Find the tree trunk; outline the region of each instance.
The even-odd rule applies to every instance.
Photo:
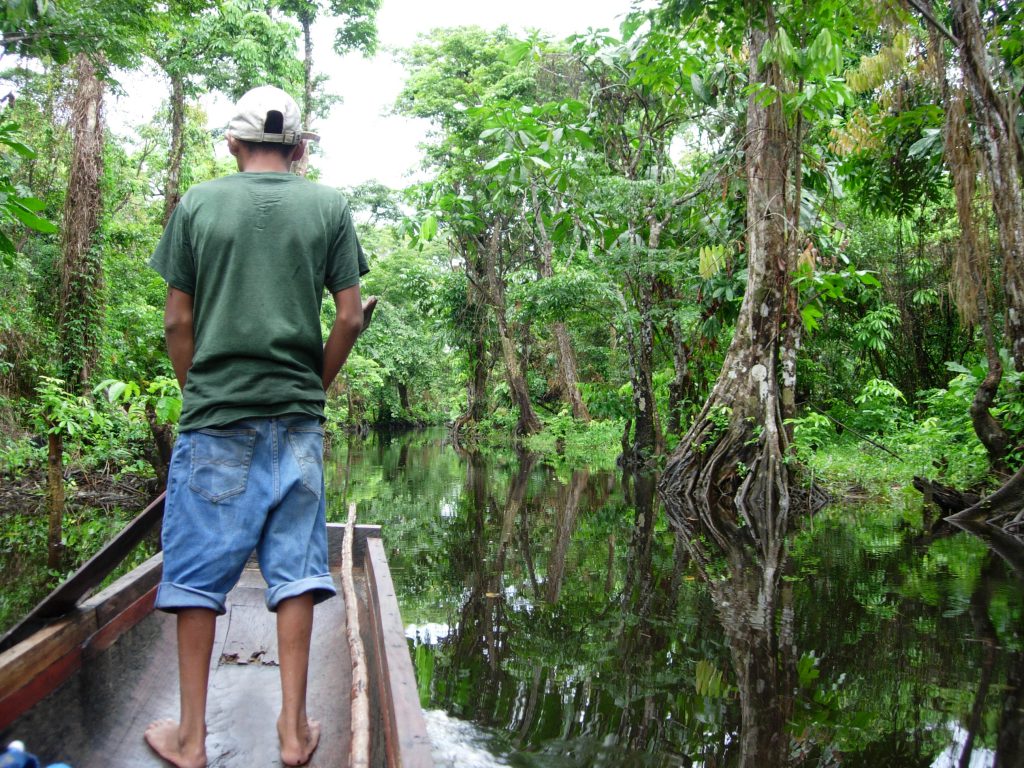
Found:
[[[630,356],[630,367],[634,416],[634,430],[632,452],[635,465],[640,467],[662,451],[662,440],[653,383],[654,349],[654,329],[651,313],[653,303],[652,286],[649,281],[641,279],[638,289],[639,299],[640,323],[636,333],[628,333],[627,340]]]
[[[634,328],[631,322],[626,322],[626,336],[632,391],[634,428],[632,445],[629,451],[624,451],[624,463],[629,467],[642,468],[664,451],[663,438],[659,421],[653,382],[654,354],[654,326],[652,315],[654,300],[654,278],[638,268],[634,277],[626,276],[627,285],[631,290],[639,317],[638,327]],[[660,245],[660,236],[666,221],[650,216],[647,221],[649,232],[647,244],[648,250],[656,250]],[[625,314],[629,317],[630,309],[626,303],[625,296],[620,293],[619,299]]]
[[[488,288],[487,294],[498,326],[498,333],[507,380],[513,402],[519,410],[519,418],[515,430],[517,435],[527,435],[540,431],[542,426],[532,406],[525,374],[524,367],[521,363],[508,324],[505,299],[505,289],[503,277],[498,273],[498,263],[503,227],[495,224],[486,244],[482,244],[484,252],[484,265]]]
[[[467,420],[473,423],[478,423],[483,419],[486,412],[488,369],[486,358],[486,351],[487,347],[485,338],[483,324],[477,324],[476,332],[472,344],[469,363],[472,372],[467,380],[467,407],[466,414]]]
[[[302,110],[303,124],[307,129],[312,124],[313,110],[313,77],[312,73],[313,63],[313,45],[311,33],[311,26],[313,21],[312,14],[305,12],[299,14],[299,19],[302,29],[304,45],[304,82]]]
[[[410,408],[408,388],[408,384],[400,381],[396,383],[401,407],[403,411],[403,418],[408,418],[410,412]]]
[[[792,426],[785,426],[785,422],[796,417],[797,360],[802,339],[803,323],[799,305],[799,291],[790,279],[786,285],[786,307],[781,339],[780,359],[781,369],[781,414],[788,442],[792,442],[793,432]],[[803,114],[798,109],[792,139],[792,182],[789,206],[786,256],[786,270],[788,275],[795,276],[798,266],[798,250],[796,246],[801,236],[802,178],[802,166]],[[802,94],[804,89],[804,82],[801,78],[797,91]],[[811,266],[813,270],[812,246],[808,244],[807,251],[812,260]]]
[[[575,529],[580,499],[589,477],[588,470],[577,470],[572,473],[571,481],[566,488],[565,501],[562,512],[558,517],[554,541],[548,563],[548,569],[546,581],[546,602],[553,605],[558,602],[564,578],[567,552]]]
[[[313,118],[313,44],[311,32],[311,27],[313,20],[312,14],[305,12],[299,14],[299,21],[302,29],[304,46],[304,70],[302,116],[304,130],[310,130]],[[292,170],[296,175],[305,177],[308,173],[310,148],[307,143],[307,147],[301,158],[293,163]]]
[[[61,434],[51,432],[48,436],[48,504],[49,522],[47,566],[51,569],[59,569],[63,553],[62,536],[62,523],[65,504],[65,498],[63,482],[63,443]]]
[[[573,417],[578,421],[587,422],[591,420],[589,412],[580,392],[577,362],[569,333],[564,323],[559,322],[552,324],[552,331],[556,341],[560,374],[564,385],[565,395],[569,403]]]
[[[780,326],[787,287],[786,188],[790,165],[786,155],[792,145],[779,99],[766,106],[751,94],[747,111],[747,224],[748,285],[722,370],[707,402],[669,461],[660,486],[674,524],[680,524],[688,508],[706,518],[714,538],[724,547],[735,538],[750,537],[769,561],[776,561],[784,545],[789,516],[789,476],[784,461],[788,445],[781,418],[778,376]],[[765,6],[765,29],[751,24],[749,54],[751,83],[781,88],[781,75],[776,63],[759,64],[760,55],[770,35],[776,34],[771,3]]]
[[[1014,119],[1005,100],[998,94],[990,70],[977,0],[953,0],[952,9],[954,30],[958,34],[961,71],[971,96],[991,191],[1004,267],[1004,288],[1006,299],[1006,334],[1017,371],[1024,371],[1024,208],[1021,190],[1019,156],[1020,149]]]
[[[988,371],[977,391],[970,407],[970,415],[975,432],[986,449],[991,467],[1000,473],[1006,470],[1005,460],[1010,438],[991,412],[1003,374],[1002,364],[995,338],[988,295],[989,283],[988,259],[979,245],[974,210],[976,164],[972,137],[968,126],[963,92],[959,88],[953,94],[947,81],[943,86],[946,117],[944,132],[945,154],[952,178],[961,230],[960,247],[954,260],[954,293],[963,321],[980,325],[985,343]]]
[[[560,379],[564,387],[564,393],[575,420],[590,422],[590,415],[580,392],[576,357],[568,330],[563,322],[555,322],[552,326],[552,332],[556,340]],[[535,222],[540,242],[538,243],[541,254],[540,274],[542,278],[550,278],[554,276],[553,263],[554,244],[549,236],[540,205],[536,184],[531,182],[531,199],[533,204]],[[561,199],[556,204],[556,209],[561,209]]]
[[[453,425],[452,432],[457,443],[459,433],[466,425],[479,423],[485,416],[487,404],[487,384],[489,369],[487,361],[487,322],[486,299],[481,290],[482,271],[480,253],[473,249],[462,247],[456,255],[464,262],[468,281],[466,298],[467,314],[470,318],[472,333],[468,351],[468,363],[470,372],[466,382],[467,403],[465,412],[458,417]]]
[[[102,264],[99,254],[94,252],[94,237],[98,228],[102,207],[101,187],[103,164],[102,84],[90,59],[82,53],[76,59],[77,84],[73,100],[70,125],[73,138],[73,149],[63,216],[63,225],[60,302],[58,309],[58,333],[60,341],[63,376],[69,387],[76,391],[84,390],[97,356],[102,318],[101,298],[103,285]]]
[[[669,322],[668,331],[672,341],[674,372],[673,380],[669,384],[668,420],[666,426],[666,432],[673,434],[680,434],[682,427],[682,416],[687,393],[692,389],[692,374],[690,366],[690,358],[691,352],[689,344],[685,342],[683,332],[677,321],[673,319]]]
[[[155,472],[160,490],[166,489],[169,470],[174,440],[174,430],[171,425],[159,423],[152,405],[146,407],[146,417],[154,442],[155,447],[150,460]]]
[[[521,367],[515,344],[508,331],[507,322],[504,318],[503,313],[498,319],[499,337],[507,380],[513,402],[518,409],[520,414],[515,431],[517,435],[528,435],[540,431],[542,426],[532,406],[525,374]]]
[[[184,151],[184,132],[185,104],[184,85],[182,79],[179,75],[170,75],[172,90],[171,99],[171,142],[168,160],[167,175],[165,185],[165,201],[163,219],[163,224],[165,227],[181,197],[180,190],[180,174]]]

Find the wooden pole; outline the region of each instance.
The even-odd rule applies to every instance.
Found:
[[[351,768],[369,768],[369,709],[367,664],[359,629],[358,608],[352,573],[353,566],[352,555],[356,507],[355,503],[349,504],[345,538],[342,555],[342,570],[341,575],[343,595],[346,607],[346,626],[352,664],[351,711],[351,726],[352,736],[350,762]]]

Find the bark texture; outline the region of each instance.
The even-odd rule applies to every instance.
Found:
[[[76,60],[77,85],[73,99],[70,125],[73,138],[73,149],[63,216],[60,298],[58,308],[58,325],[63,373],[70,389],[84,391],[98,352],[103,284],[102,265],[98,254],[93,251],[102,208],[103,137],[102,102],[104,87],[93,64],[87,56],[79,54]]]
[[[63,482],[63,445],[62,436],[58,433],[49,433],[48,438],[48,448],[47,501],[49,521],[47,566],[52,569],[59,569],[63,553],[62,534],[62,524],[65,505],[65,496]]]
[[[527,435],[540,431],[542,426],[532,406],[525,374],[525,366],[520,358],[516,342],[509,327],[505,297],[505,288],[504,277],[499,274],[499,265],[503,227],[495,226],[484,246],[484,260],[489,302],[494,312],[505,371],[511,397],[520,414],[515,430],[517,435]]]
[[[1004,288],[1006,300],[1006,333],[1016,369],[1024,372],[1024,206],[1022,202],[1020,167],[1021,150],[1015,127],[1015,116],[1009,106],[1009,101],[998,92],[989,63],[995,59],[988,57],[977,0],[952,0],[953,30],[959,40],[960,67],[973,104],[973,110],[991,191],[1004,267]]]
[[[165,202],[163,218],[163,224],[165,227],[181,198],[180,187],[180,177],[184,151],[184,126],[185,104],[184,84],[180,75],[171,75],[171,144],[169,152],[167,174],[165,184]]]
[[[989,288],[988,258],[980,246],[974,211],[974,202],[977,170],[972,138],[967,120],[965,96],[961,89],[953,90],[947,83],[943,85],[946,119],[944,130],[945,156],[951,172],[961,232],[959,249],[954,260],[954,293],[963,321],[980,325],[985,344],[988,371],[977,391],[970,407],[970,414],[974,430],[987,451],[991,466],[998,471],[1006,470],[1005,460],[1010,438],[991,412],[1003,374],[1002,363],[995,337],[988,294]]]
[[[676,509],[689,508],[706,518],[718,544],[728,546],[736,537],[747,538],[770,560],[777,560],[784,546],[790,507],[788,473],[784,461],[788,443],[782,424],[778,375],[781,322],[788,283],[786,189],[790,165],[786,157],[791,144],[779,99],[766,107],[752,95],[748,103],[746,156],[748,188],[747,213],[748,286],[721,373],[705,405],[670,460],[661,483],[661,492]],[[750,82],[780,88],[782,79],[776,64],[759,65],[760,54],[775,27],[771,4],[765,5],[765,28],[750,28]]]

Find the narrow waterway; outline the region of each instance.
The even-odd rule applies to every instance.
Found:
[[[329,517],[343,521],[347,502],[357,503],[360,522],[381,524],[438,763],[453,766],[731,766],[759,764],[744,749],[743,723],[771,723],[740,711],[751,705],[785,712],[783,732],[789,764],[802,766],[987,767],[1024,767],[1021,728],[1024,718],[1024,606],[1020,582],[982,541],[964,532],[928,540],[917,531],[914,510],[866,505],[829,507],[792,535],[773,601],[780,610],[755,628],[762,592],[744,593],[759,565],[712,553],[701,570],[694,561],[694,550],[673,532],[658,504],[652,479],[552,465],[514,451],[461,457],[445,440],[443,430],[368,438],[334,446],[328,470]],[[973,750],[969,763],[960,761],[967,741]]]

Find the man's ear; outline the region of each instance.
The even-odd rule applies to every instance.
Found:
[[[233,135],[227,134],[226,137],[228,149],[230,154],[237,157],[239,153],[240,143]]]
[[[290,162],[296,162],[302,158],[305,153],[306,149],[306,141],[303,140],[298,143],[292,153],[290,158]]]

